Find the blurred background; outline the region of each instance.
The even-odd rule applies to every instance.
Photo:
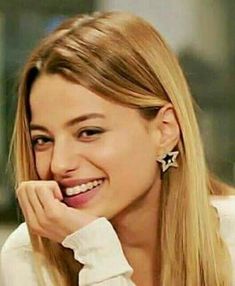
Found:
[[[16,84],[23,65],[29,53],[41,38],[55,27],[61,20],[78,13],[86,13],[98,10],[126,10],[142,16],[156,27],[177,54],[184,70],[193,94],[200,107],[198,116],[205,146],[206,153],[209,166],[220,178],[231,184],[235,184],[235,0],[147,0],[143,1],[133,0],[108,0],[96,1],[88,0],[84,1],[74,0],[49,0],[45,1],[35,0],[0,0],[0,249],[2,243],[19,222],[14,195],[13,185],[10,181],[10,175],[7,171],[7,160],[10,138],[15,114],[16,94]]]

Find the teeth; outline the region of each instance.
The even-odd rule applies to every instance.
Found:
[[[98,181],[95,180],[93,183],[95,187],[96,186],[98,185]]]
[[[73,189],[71,188],[67,188],[66,193],[68,195],[73,195]]]
[[[96,180],[92,182],[87,182],[89,183],[84,184],[74,187],[70,188],[66,188],[65,192],[67,196],[72,196],[88,190],[90,190],[95,187],[101,184],[105,180],[101,179],[100,180]]]
[[[80,187],[80,191],[83,192],[87,190],[88,188],[86,184],[82,184]]]
[[[92,189],[93,187],[93,183],[91,182],[90,181],[87,185],[88,189]]]

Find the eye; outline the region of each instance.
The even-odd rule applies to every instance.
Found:
[[[33,136],[31,140],[33,148],[40,148],[45,147],[45,144],[46,146],[49,142],[53,141],[48,137],[44,136],[35,136],[34,138]]]
[[[96,135],[100,134],[104,132],[105,131],[99,128],[87,128],[85,129],[84,129],[79,132],[78,133],[78,137],[86,138],[90,138],[95,136]]]

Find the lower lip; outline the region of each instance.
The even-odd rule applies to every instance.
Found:
[[[92,198],[96,196],[96,195],[99,191],[102,186],[103,186],[104,182],[104,180],[101,185],[99,185],[91,190],[84,193],[81,193],[77,195],[75,195],[71,197],[64,197],[64,201],[66,204],[67,205],[74,208],[81,207],[88,203]]]

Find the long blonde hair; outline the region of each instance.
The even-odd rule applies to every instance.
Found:
[[[214,180],[207,171],[201,139],[193,105],[193,101],[185,78],[176,57],[156,30],[144,20],[129,13],[119,12],[104,12],[87,15],[80,15],[65,21],[53,32],[46,37],[33,52],[24,68],[19,86],[19,93],[17,112],[13,137],[13,144],[15,155],[15,171],[17,183],[26,180],[37,179],[28,126],[30,119],[29,97],[31,86],[41,73],[60,74],[69,80],[78,83],[104,97],[138,110],[140,115],[149,120],[156,116],[157,110],[168,102],[172,103],[180,126],[181,134],[177,148],[180,152],[179,168],[170,170],[163,177],[163,186],[161,198],[161,216],[160,220],[161,236],[161,286],[177,285],[184,286],[212,286],[231,285],[231,263],[229,253],[219,233],[219,219],[216,211],[210,204],[209,195],[214,193],[218,195],[227,193],[227,187]],[[39,284],[45,285],[40,265],[43,258],[50,268],[55,285],[78,285],[78,275],[81,265],[73,259],[72,252],[58,244],[31,234],[31,239],[34,250]]]

